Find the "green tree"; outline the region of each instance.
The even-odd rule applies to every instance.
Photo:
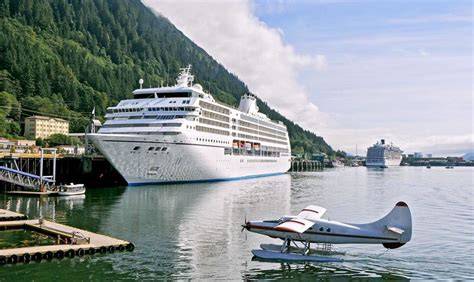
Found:
[[[95,106],[97,115],[104,115],[107,107],[123,99],[129,98],[139,79],[143,77],[146,86],[159,86],[162,82],[171,83],[179,68],[191,64],[197,81],[219,101],[236,106],[242,94],[250,92],[247,86],[198,46],[185,36],[167,19],[153,13],[139,0],[118,1],[114,0],[1,0],[0,8],[0,91],[5,91],[15,96],[22,106],[23,117],[39,113],[63,117],[70,121],[72,131],[84,132],[90,112]],[[309,154],[319,152],[334,155],[332,148],[319,136],[302,128],[275,111],[262,101],[258,99],[258,105],[261,111],[272,119],[282,121],[288,128],[291,143],[294,150]],[[6,131],[17,131],[15,126]],[[7,134],[4,129],[0,134]]]
[[[81,144],[80,140],[78,138],[65,135],[61,134],[54,134],[45,139],[45,141],[48,145],[52,147],[62,145],[77,145]]]

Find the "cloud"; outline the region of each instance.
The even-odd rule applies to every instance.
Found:
[[[411,143],[405,145],[406,149],[404,150],[407,152],[421,151],[427,153],[431,153],[434,155],[462,155],[468,152],[474,152],[474,134],[466,134],[464,135],[457,135],[453,136],[451,135],[429,136],[425,138],[417,140]]]
[[[416,17],[404,18],[396,18],[388,19],[387,22],[391,24],[406,25],[420,24],[433,23],[448,23],[465,22],[473,22],[472,15],[467,15],[445,14],[439,14],[437,15],[425,15]]]
[[[325,115],[319,111],[318,107],[310,101],[308,91],[297,80],[302,71],[318,71],[326,68],[327,62],[325,55],[308,55],[298,54],[291,45],[287,44],[283,41],[282,32],[275,28],[271,28],[254,16],[251,1],[185,1],[143,0],[144,4],[166,17],[174,24],[187,36],[247,84],[250,90],[288,118],[315,132],[325,124]]]

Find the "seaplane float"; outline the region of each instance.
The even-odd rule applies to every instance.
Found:
[[[392,210],[384,217],[372,223],[360,224],[345,223],[322,218],[327,209],[314,205],[306,206],[297,216],[284,216],[277,220],[247,221],[241,226],[248,231],[283,240],[282,245],[266,244],[260,244],[261,249],[252,250],[252,254],[258,259],[265,260],[327,262],[335,262],[342,261],[342,258],[327,255],[340,255],[344,253],[333,252],[331,248],[332,244],[380,244],[389,249],[399,248],[410,241],[412,233],[412,222],[410,209],[405,202],[398,202]],[[316,246],[324,246],[316,249],[310,247],[314,242]]]

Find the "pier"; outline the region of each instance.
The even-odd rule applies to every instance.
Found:
[[[25,215],[7,210],[4,210],[0,209],[0,222],[8,221],[23,220],[27,219],[27,217]]]
[[[291,166],[289,172],[301,172],[318,171],[323,169],[324,168],[321,162],[313,160],[296,159],[292,159],[291,162]]]
[[[104,157],[100,156],[64,156],[60,154],[57,155],[56,166],[54,164],[54,159],[52,154],[44,154],[43,165],[44,175],[53,175],[54,168],[57,171],[54,174],[56,184],[77,183],[83,183],[87,186],[100,187],[104,187],[122,185],[127,185],[122,176],[116,171]],[[41,154],[11,154],[1,157],[0,155],[0,191],[8,193],[28,190],[31,191],[39,191],[40,178],[40,172]],[[43,182],[48,185],[51,182],[48,177],[44,177]],[[47,191],[54,190],[48,188]]]
[[[0,165],[0,181],[10,184],[12,188],[18,188],[21,190],[15,190],[10,192],[17,193],[22,193],[26,194],[30,193],[37,194],[47,194],[57,190],[56,185],[56,148],[41,148],[39,157],[39,175],[28,172],[29,166],[29,162],[27,165],[26,170],[22,164],[18,165],[17,158],[11,158],[3,159],[3,165]],[[52,153],[52,169],[50,169],[51,175],[45,175],[44,159],[47,152]],[[32,163],[36,167],[37,160]]]
[[[0,232],[6,230],[26,230],[36,232],[45,235],[55,239],[56,244],[52,245],[24,247],[5,249],[0,249],[0,266],[8,263],[13,264],[20,262],[25,263],[32,261],[59,259],[66,257],[72,258],[78,256],[111,253],[118,251],[133,251],[134,245],[130,242],[95,233],[69,226],[41,219],[27,220],[24,215],[5,210],[0,209]]]

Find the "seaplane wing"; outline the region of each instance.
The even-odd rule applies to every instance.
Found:
[[[274,227],[275,230],[287,232],[292,232],[303,233],[314,225],[314,222],[308,220],[303,218],[292,218]]]
[[[325,214],[326,210],[325,208],[318,206],[314,205],[310,205],[301,210],[301,211],[297,216],[298,218],[302,218],[308,220],[317,220],[319,219]]]

